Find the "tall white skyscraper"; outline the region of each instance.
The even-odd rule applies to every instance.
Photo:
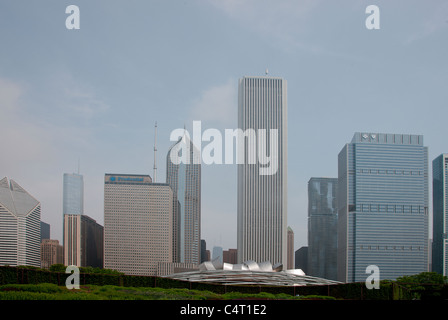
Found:
[[[40,244],[40,227],[41,209],[40,202],[33,197],[12,179],[10,183],[6,177],[0,180],[0,265],[7,265],[14,266],[25,265],[39,267],[41,263]]]
[[[65,173],[63,177],[63,214],[83,214],[84,206],[84,196],[83,198],[84,191],[84,187],[83,176],[75,173],[71,174]]]
[[[172,246],[173,193],[169,185],[162,183],[153,183],[150,175],[137,175],[105,174],[104,201],[104,268],[117,270],[130,275],[142,275],[153,276],[157,275],[158,263],[172,263]]]
[[[238,225],[237,230],[238,264],[251,259],[258,262],[269,261],[273,264],[282,263],[285,268],[287,263],[287,81],[281,78],[262,76],[260,77],[244,77],[239,80],[238,126],[245,135],[244,164],[238,164]]]

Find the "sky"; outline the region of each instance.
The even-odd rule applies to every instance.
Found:
[[[444,0],[368,0],[188,0],[118,0],[72,1],[58,0],[27,1],[0,0],[0,178],[7,177],[14,180],[41,202],[42,221],[51,224],[51,238],[62,241],[62,185],[64,173],[80,172],[84,177],[84,213],[103,225],[104,211],[104,173],[147,174],[153,176],[154,156],[154,126],[157,121],[157,182],[166,182],[166,159],[172,131],[179,128],[192,129],[193,121],[201,121],[202,129],[215,128],[222,131],[237,128],[238,80],[244,76],[271,76],[284,78],[288,85],[288,223],[295,235],[295,250],[307,245],[307,183],[311,177],[337,177],[337,156],[344,145],[350,142],[355,132],[422,134],[429,149],[429,161],[448,150],[447,135],[448,103],[448,2]],[[236,165],[206,165],[202,164],[202,205],[201,238],[206,240],[208,247],[236,248],[236,212],[237,184]],[[78,5],[80,29],[66,29],[66,19],[71,15],[65,11],[68,5]],[[368,29],[365,24],[370,15],[365,10],[371,4],[379,8],[379,29]]]

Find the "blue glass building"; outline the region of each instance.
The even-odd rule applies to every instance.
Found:
[[[448,154],[442,154],[433,160],[433,241],[432,264],[432,270],[446,276],[448,275],[448,242],[447,238],[448,208]]]
[[[417,274],[428,270],[428,150],[423,144],[423,135],[368,133],[355,133],[351,143],[345,145],[338,156],[338,280],[345,282],[365,281],[370,274],[366,274],[366,268],[370,265],[378,265],[380,272],[380,279],[395,279],[399,276]]]
[[[84,187],[83,176],[75,173],[71,174],[65,173],[63,177],[63,214],[83,214],[84,206]]]

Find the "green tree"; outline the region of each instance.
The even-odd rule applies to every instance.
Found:
[[[418,299],[430,299],[441,298],[444,291],[444,288],[448,282],[448,277],[442,275],[435,272],[424,272],[415,275],[407,276],[403,276],[396,279],[396,282],[400,285],[409,289],[414,292],[414,297]]]

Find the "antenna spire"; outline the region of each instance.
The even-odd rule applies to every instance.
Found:
[[[154,182],[156,182],[157,176],[157,165],[156,160],[157,160],[156,156],[157,150],[157,120],[155,123],[154,146],[154,161],[153,174]]]

